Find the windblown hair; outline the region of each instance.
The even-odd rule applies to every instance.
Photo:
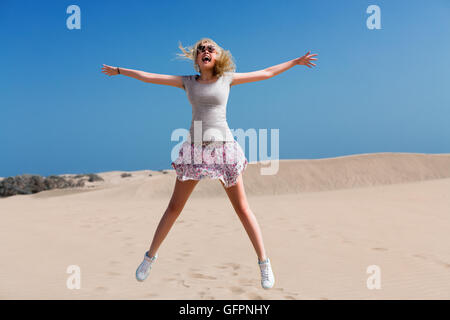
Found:
[[[227,50],[224,49],[211,39],[209,38],[203,38],[198,41],[192,46],[185,48],[181,45],[181,42],[179,42],[179,47],[183,53],[177,53],[177,56],[189,59],[193,61],[194,65],[194,69],[198,72],[200,72],[200,68],[196,62],[197,58],[197,49],[199,45],[207,43],[215,46],[217,52],[216,57],[213,73],[219,77],[223,75],[224,72],[230,71],[234,72],[236,68],[231,53]]]

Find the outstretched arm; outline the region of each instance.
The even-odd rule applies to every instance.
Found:
[[[234,73],[233,81],[230,86],[239,84],[264,80],[271,78],[297,65],[304,65],[309,67],[316,66],[316,64],[312,63],[311,60],[318,60],[312,57],[317,56],[317,54],[310,54],[310,51],[303,56],[265,69],[252,72],[242,73]]]
[[[130,69],[116,67],[110,66],[103,64],[102,71],[105,74],[110,76],[114,75],[118,75],[118,74],[131,77],[144,82],[157,84],[166,85],[177,87],[183,89],[183,84],[181,76],[150,73],[142,71]]]

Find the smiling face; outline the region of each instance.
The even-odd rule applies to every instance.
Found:
[[[205,42],[204,42],[197,47],[197,57],[196,62],[200,68],[200,72],[204,71],[205,70],[213,70],[218,52],[218,51],[215,45],[211,43]]]

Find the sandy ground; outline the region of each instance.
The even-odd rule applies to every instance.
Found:
[[[244,181],[250,206],[262,229],[267,254],[271,259],[276,281],[275,287],[267,291],[261,288],[256,254],[219,181],[206,179],[200,182],[159,250],[159,257],[146,281],[142,283],[135,281],[135,271],[149,245],[157,225],[168,203],[175,181],[175,172],[169,169],[167,174],[148,170],[132,172],[132,177],[120,178],[121,171],[99,173],[106,181],[93,183],[80,190],[55,190],[0,199],[0,299],[302,299],[450,299],[450,154],[434,155],[399,153],[377,153],[316,160],[281,160],[278,174],[273,176],[260,175],[261,163],[250,164],[244,174]],[[81,271],[81,288],[70,290],[65,283],[70,275],[66,272],[69,265],[78,265]],[[367,266],[379,266],[381,289],[367,289]]]

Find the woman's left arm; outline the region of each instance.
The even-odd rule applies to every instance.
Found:
[[[232,81],[231,86],[244,83],[259,81],[268,79],[273,77],[297,65],[304,65],[309,67],[316,66],[316,64],[312,63],[311,60],[318,60],[312,57],[317,56],[317,54],[310,54],[310,51],[303,56],[280,64],[266,68],[267,69],[252,72],[242,73],[235,73]]]

